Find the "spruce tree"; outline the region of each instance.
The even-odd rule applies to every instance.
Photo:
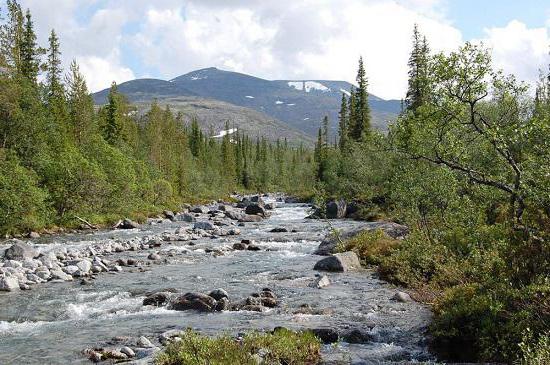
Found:
[[[48,39],[49,43],[46,71],[47,70],[46,84],[48,96],[49,99],[64,98],[64,93],[63,86],[61,82],[62,69],[61,68],[61,56],[59,40],[53,28]]]
[[[348,106],[346,97],[344,93],[342,93],[341,107],[339,113],[339,147],[342,152],[346,149],[348,136],[348,121],[347,123],[348,115],[348,111],[347,106]]]
[[[74,59],[71,64],[69,73],[66,77],[68,104],[69,124],[69,128],[72,132],[74,141],[78,144],[82,144],[88,140],[93,131],[94,115],[93,100],[89,94],[84,76],[80,72],[78,65]]]
[[[409,68],[408,75],[408,88],[405,100],[405,110],[415,111],[426,102],[430,90],[429,81],[429,72],[428,68],[429,64],[429,54],[430,52],[428,43],[426,39],[419,31],[417,24],[415,24],[413,31],[413,39],[412,48],[408,63]]]
[[[349,114],[347,120],[347,132],[348,142],[353,140],[353,136],[352,134],[356,124],[357,124],[357,112],[356,93],[356,89],[352,86],[350,90],[350,96],[348,102],[348,112]]]
[[[6,4],[7,16],[4,23],[0,27],[0,66],[5,68],[10,71],[11,74],[21,73],[21,48],[23,40],[23,36],[24,16],[20,5],[14,0],[7,0]]]
[[[356,80],[358,85],[355,96],[356,96],[356,104],[355,119],[351,126],[351,131],[350,135],[356,142],[363,141],[370,133],[370,107],[368,101],[368,93],[367,89],[368,85],[367,79],[362,57],[360,57],[358,71]]]
[[[37,38],[34,30],[34,26],[30,12],[28,9],[25,16],[21,46],[21,75],[32,82],[36,83],[40,66],[40,55],[44,53],[43,49],[39,48],[37,45]]]
[[[110,89],[108,97],[108,104],[106,108],[106,115],[104,127],[103,132],[104,138],[108,143],[112,145],[116,145],[120,140],[122,132],[122,127],[119,114],[118,95],[117,86],[115,82],[113,82]]]

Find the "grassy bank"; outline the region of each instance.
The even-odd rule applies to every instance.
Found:
[[[246,365],[255,365],[259,363],[272,364],[305,365],[319,364],[320,358],[320,342],[311,332],[295,332],[284,329],[279,329],[271,333],[250,332],[238,340],[231,336],[224,335],[213,338],[199,334],[191,330],[187,330],[177,341],[170,344],[165,349],[155,360],[155,365],[201,365],[205,364],[218,365],[231,365],[235,364]]]

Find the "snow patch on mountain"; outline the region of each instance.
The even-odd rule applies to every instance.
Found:
[[[351,97],[351,93],[350,92],[346,90],[341,88],[340,91],[349,97],[350,95]]]
[[[237,128],[231,128],[233,129],[224,130],[220,131],[217,135],[212,136],[212,138],[220,138],[225,136],[226,135],[232,134],[236,132],[237,130]]]
[[[280,104],[284,104],[284,102],[279,100],[275,101],[275,104],[280,105]]]
[[[293,106],[297,104],[294,103],[288,103],[287,106]]]
[[[297,90],[308,92],[315,90],[325,92],[329,92],[332,90],[331,89],[320,83],[315,81],[290,81],[286,83],[288,84],[288,86],[296,89]]]
[[[256,97],[248,95],[246,96],[244,97],[246,98],[253,99]]]

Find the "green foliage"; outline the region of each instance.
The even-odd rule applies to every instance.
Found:
[[[522,342],[519,345],[522,355],[517,364],[520,365],[542,365],[550,363],[550,333],[548,332],[539,336],[538,339],[534,339],[530,329],[525,331]]]
[[[320,342],[311,332],[297,332],[281,329],[271,334],[254,332],[247,334],[239,341],[232,337],[227,335],[212,338],[198,334],[192,330],[188,330],[181,336],[179,341],[174,342],[167,346],[164,352],[157,356],[155,360],[155,365],[195,365],[210,364],[214,365],[245,364],[253,365],[258,363],[257,357],[261,356],[264,364],[291,364],[296,365],[317,364],[320,360]]]
[[[382,230],[373,230],[369,231],[364,231],[353,237],[341,243],[337,247],[338,252],[353,251],[358,255],[361,260],[367,264],[377,265],[381,263],[381,260],[387,256],[399,245],[399,241],[388,237]]]

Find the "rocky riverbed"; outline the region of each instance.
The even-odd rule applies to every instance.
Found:
[[[253,197],[236,204],[215,203],[209,206],[188,207],[180,213],[165,212],[164,217],[139,225],[130,221],[121,221],[117,229],[39,238],[27,241],[6,241],[0,248],[0,364],[85,364],[110,358],[147,364],[152,361],[154,354],[186,328],[213,335],[220,333],[236,334],[253,329],[270,331],[277,327],[314,330],[324,341],[323,358],[326,363],[373,363],[432,359],[426,349],[425,328],[430,318],[429,310],[377,278],[374,272],[360,268],[352,254],[323,257],[313,253],[329,253],[331,244],[320,245],[330,228],[325,221],[304,218],[310,214],[308,205],[276,201],[275,197]],[[380,227],[394,232],[397,228],[390,224],[332,220],[331,227],[347,232]]]

